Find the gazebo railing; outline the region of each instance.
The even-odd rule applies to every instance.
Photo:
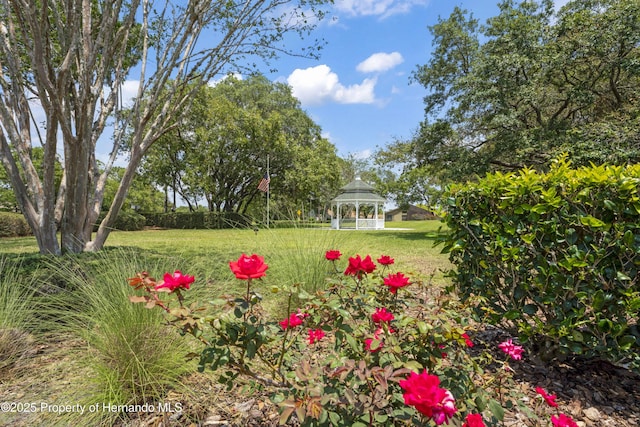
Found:
[[[385,225],[385,218],[373,219],[361,219],[347,218],[341,219],[333,218],[331,222],[332,229],[360,229],[367,230],[384,229]]]

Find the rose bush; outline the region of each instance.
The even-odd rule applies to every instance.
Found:
[[[498,424],[504,416],[504,407],[523,406],[523,401],[510,385],[510,369],[498,369],[490,376],[484,369],[499,362],[491,351],[471,350],[474,345],[467,321],[454,299],[433,290],[418,277],[411,277],[399,272],[391,272],[385,277],[378,270],[370,255],[350,257],[345,267],[340,267],[341,251],[332,250],[325,253],[325,258],[331,265],[326,289],[310,294],[295,285],[281,284],[277,289],[287,300],[286,314],[282,320],[272,319],[261,309],[262,296],[255,292],[253,281],[265,279],[268,266],[260,255],[244,255],[228,264],[236,278],[247,282],[245,296],[228,296],[213,302],[213,315],[194,304],[187,306],[182,293],[193,283],[192,277],[177,271],[158,284],[146,271],[129,280],[130,284],[143,294],[131,297],[131,302],[145,302],[148,308],[159,307],[165,310],[171,323],[200,340],[205,345],[199,357],[199,370],[212,369],[220,373],[220,381],[232,388],[240,378],[266,390],[281,410],[280,424],[286,424],[294,415],[300,425],[332,425],[339,426],[447,424],[451,421],[471,427]],[[521,359],[523,348],[509,340],[499,346],[509,358]],[[384,255],[377,259],[384,274],[395,263],[391,257]],[[175,300],[160,299],[159,292],[168,290]]]

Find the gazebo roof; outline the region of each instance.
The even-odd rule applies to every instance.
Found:
[[[332,202],[348,203],[355,202],[362,202],[385,203],[386,199],[374,193],[374,187],[361,180],[360,177],[356,177],[356,179],[343,187],[342,188],[342,193],[332,200]]]

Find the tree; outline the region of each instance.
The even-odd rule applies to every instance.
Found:
[[[157,212],[162,211],[163,203],[163,195],[152,182],[149,181],[146,176],[138,176],[133,182],[127,196],[127,203],[121,210],[133,210],[144,213]],[[123,167],[113,167],[106,184],[103,206],[104,211],[108,210],[117,191],[120,182],[125,171]]]
[[[264,210],[262,194],[256,187],[266,172],[268,158],[274,210],[287,209],[310,200],[324,200],[337,189],[339,169],[335,147],[321,137],[321,130],[301,108],[298,100],[292,96],[290,87],[282,83],[272,83],[259,74],[244,80],[229,76],[212,87],[201,88],[188,117],[177,125],[170,138],[163,137],[151,150],[143,165],[146,175],[173,177],[174,185],[181,197],[194,207],[204,197],[210,211],[226,211],[247,214],[257,202],[260,211]]]
[[[638,101],[640,93],[640,4],[635,0],[572,0],[556,14],[551,0],[514,2],[507,0],[500,3],[500,13],[481,26],[469,13],[456,8],[448,19],[442,20],[432,27],[434,50],[431,59],[414,73],[413,77],[430,91],[425,100],[425,119],[411,141],[389,149],[410,150],[414,167],[429,167],[439,180],[464,180],[492,170],[512,170],[524,167],[546,168],[550,160],[567,151],[575,164],[611,162],[616,163],[640,161],[640,127]]]
[[[284,45],[287,33],[307,34],[323,14],[319,9],[328,0],[294,1],[271,0],[217,1],[189,0],[182,2],[143,0],[71,0],[66,2],[51,0],[0,0],[0,156],[21,210],[33,231],[42,253],[76,252],[102,249],[111,226],[123,204],[142,158],[155,141],[174,127],[180,114],[185,114],[199,88],[216,76],[249,69],[260,59],[271,60],[277,53],[295,53],[314,56],[320,45],[317,41],[301,52],[290,52]],[[102,205],[106,181],[125,140],[130,142],[124,174],[109,210],[92,240],[92,228]],[[107,126],[113,129],[111,154],[102,171],[98,168],[96,149]],[[122,113],[121,90],[127,79],[138,81],[138,90],[127,115]],[[60,186],[56,188],[54,167],[59,138],[62,142],[64,174]],[[42,171],[38,173],[31,157],[33,145],[42,145],[44,152]],[[62,240],[57,242],[58,223]]]

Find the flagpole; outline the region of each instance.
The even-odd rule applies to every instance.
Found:
[[[269,229],[269,209],[270,189],[270,181],[267,185],[267,189],[266,214],[267,214],[266,223],[267,229]],[[269,163],[269,155],[267,155],[267,175],[270,180]]]

